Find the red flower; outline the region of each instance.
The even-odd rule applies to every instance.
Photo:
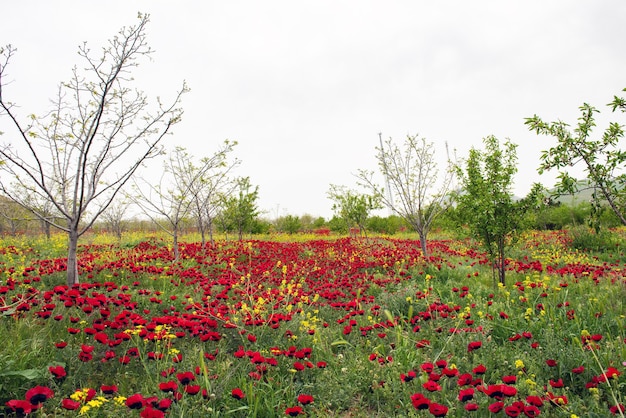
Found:
[[[66,409],[67,410],[75,410],[81,407],[81,403],[68,398],[65,399],[63,399],[61,404],[62,408]]]
[[[50,373],[52,374],[55,379],[60,380],[66,377],[67,375],[66,371],[63,366],[50,366],[49,369]]]
[[[464,408],[466,411],[471,412],[477,411],[479,409],[479,405],[474,403],[467,403]]]
[[[25,396],[26,400],[30,402],[31,404],[36,406],[44,402],[50,398],[54,397],[54,392],[50,388],[42,386],[37,386],[32,388],[27,391]]]
[[[489,405],[488,409],[490,412],[495,414],[496,413],[500,412],[504,407],[504,403],[500,401],[499,401]]]
[[[546,365],[549,367],[553,367],[557,366],[557,361],[553,359],[550,359],[546,360]]]
[[[527,405],[525,406],[524,407],[524,414],[528,417],[536,417],[540,415],[540,411],[537,406],[531,405]]]
[[[200,392],[200,386],[198,385],[193,385],[189,384],[184,386],[184,392],[190,395],[195,395]]]
[[[7,401],[5,404],[8,408],[19,416],[27,415],[31,413],[33,407],[31,403],[25,400],[14,400],[16,399]]]
[[[164,412],[158,409],[154,409],[153,407],[147,407],[147,408],[140,412],[139,416],[142,418],[162,418],[165,416]]]
[[[188,371],[186,372],[178,373],[176,376],[179,381],[182,385],[187,385],[193,381],[195,380],[195,376],[192,372]]]
[[[560,388],[564,387],[564,384],[562,379],[559,379],[555,381],[550,379],[549,382],[550,386],[554,388]]]
[[[448,411],[448,407],[444,406],[445,405],[435,403],[431,403],[429,407],[429,411],[433,416],[438,417],[443,417],[447,415]]]
[[[299,396],[298,394],[297,401],[300,403],[304,405],[307,405],[313,403],[314,399],[314,397],[310,395],[306,394],[300,394]]]
[[[173,393],[177,391],[178,387],[178,384],[174,381],[169,381],[167,382],[163,382],[159,383],[159,389],[164,392],[169,392]]]
[[[506,375],[508,376],[503,376],[502,379],[503,383],[508,384],[512,384],[516,383],[517,379],[517,376],[515,375]]]
[[[245,396],[245,395],[240,388],[236,388],[231,391],[231,396],[236,399],[240,400],[244,398]]]
[[[473,373],[476,375],[480,375],[485,374],[486,370],[486,368],[484,365],[480,364],[473,369]]]
[[[421,386],[425,387],[423,388],[431,392],[438,391],[440,391],[442,388],[439,384],[431,380],[428,381]]]
[[[125,402],[127,407],[131,409],[141,409],[144,405],[144,399],[142,395],[140,394],[135,394],[127,398]]]
[[[468,345],[467,351],[470,352],[471,352],[482,347],[482,342],[480,341],[473,341],[475,342],[470,342]]]
[[[108,394],[108,395],[116,393],[118,391],[118,387],[115,385],[102,385],[100,388],[100,389],[104,394]]]
[[[461,402],[466,402],[472,399],[473,399],[474,393],[474,388],[469,388],[460,391],[458,396],[458,400]]]
[[[285,413],[287,415],[292,416],[296,416],[302,414],[304,414],[304,410],[299,406],[292,406],[294,407],[290,407],[286,408]]]
[[[522,403],[521,408],[520,410],[520,405],[516,402],[515,404],[508,406],[507,405],[504,409],[506,416],[511,417],[517,417],[522,413],[524,405]]]
[[[411,396],[411,401],[415,409],[419,410],[424,409],[428,409],[431,402],[430,400],[420,393],[416,393],[412,395]]]

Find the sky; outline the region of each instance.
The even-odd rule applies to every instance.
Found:
[[[167,140],[167,147],[184,146],[199,158],[212,155],[225,139],[239,142],[233,155],[242,161],[237,174],[250,177],[251,183],[259,187],[259,207],[269,220],[286,214],[332,217],[332,201],[326,196],[331,184],[358,189],[355,175],[359,169],[377,170],[375,147],[379,145],[379,134],[400,144],[411,134],[434,143],[437,155],[443,159],[446,144],[462,160],[471,147],[482,148],[482,139],[490,135],[516,143],[519,166],[513,193],[523,197],[535,182],[553,186],[556,173],[537,174],[540,153],[555,144],[555,139],[529,132],[523,120],[536,114],[548,121],[562,120],[574,126],[583,102],[599,108],[597,135],[612,121],[624,122],[624,114],[612,114],[606,105],[626,87],[626,47],[623,29],[626,18],[626,4],[623,0],[429,1],[318,0],[314,1],[126,1],[35,0],[4,2],[0,22],[0,44],[18,48],[10,67],[11,81],[4,91],[5,99],[19,104],[19,116],[45,113],[60,81],[70,80],[72,66],[83,64],[76,51],[85,40],[93,50],[100,48],[123,27],[137,24],[137,12],[149,13],[148,42],[156,52],[132,74],[150,99],[171,99],[184,80],[192,90],[183,97],[184,118]],[[8,128],[1,142],[11,141]]]

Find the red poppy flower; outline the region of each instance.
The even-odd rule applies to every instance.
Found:
[[[474,388],[468,388],[463,390],[459,391],[458,400],[461,402],[466,402],[474,398]]]
[[[549,367],[553,367],[557,366],[557,361],[553,359],[550,359],[546,360],[546,365]]]
[[[494,403],[489,405],[488,410],[492,413],[499,413],[504,407],[504,403],[500,401]]]
[[[50,373],[52,374],[55,379],[60,380],[66,377],[67,375],[66,371],[63,366],[50,366],[49,369]]]
[[[485,374],[486,370],[486,368],[484,365],[480,364],[473,369],[473,373],[476,375],[480,375]]]
[[[531,395],[526,398],[526,402],[530,405],[532,406],[541,407],[543,406],[543,402],[542,398],[538,396]]]
[[[176,376],[179,382],[183,385],[187,385],[193,381],[195,380],[195,376],[192,372],[188,371],[186,372],[178,373]]]
[[[167,382],[163,382],[159,383],[159,389],[164,392],[169,392],[173,393],[177,391],[178,387],[178,384],[174,381],[169,381]]]
[[[306,394],[300,394],[299,396],[298,394],[297,401],[300,403],[304,405],[307,405],[313,403],[314,399],[314,397],[310,395]]]
[[[411,370],[412,371],[407,372],[407,374],[402,373],[400,376],[401,381],[406,383],[412,381],[416,376],[416,375],[415,371]]]
[[[580,366],[572,369],[572,373],[577,374],[582,374],[584,372],[585,368],[584,366]]]
[[[517,376],[515,375],[506,375],[508,376],[503,376],[502,379],[503,383],[508,384],[513,384],[517,382]]]
[[[294,407],[290,407],[286,408],[285,413],[287,415],[292,416],[296,416],[302,414],[304,414],[304,410],[299,406],[292,406]]]
[[[125,402],[127,407],[131,409],[139,409],[143,408],[144,404],[144,399],[142,395],[140,394],[134,394],[127,398]]]
[[[549,385],[554,388],[560,388],[564,387],[564,384],[562,379],[559,379],[555,381],[550,379],[549,381]]]
[[[439,384],[434,381],[430,380],[428,381],[422,385],[424,389],[425,389],[431,392],[438,391],[440,391],[442,388]]]
[[[184,386],[184,392],[190,395],[195,395],[200,392],[200,388],[201,389],[199,385],[194,385],[188,384]]]
[[[31,413],[33,408],[32,404],[26,400],[14,400],[16,399],[7,401],[5,404],[7,408],[15,413],[16,415],[21,416],[27,415]]]
[[[411,401],[415,409],[419,410],[424,409],[428,409],[431,402],[430,400],[420,393],[416,393],[412,395],[411,396]]]
[[[61,404],[62,408],[66,409],[67,410],[76,410],[81,407],[81,403],[68,398],[64,398],[66,399],[63,399]]]
[[[622,413],[626,412],[626,406],[622,404],[617,404],[619,405],[614,405],[609,408],[609,410],[612,414],[616,415],[621,412]]]
[[[246,396],[240,388],[236,388],[231,391],[231,396],[236,399],[240,400],[244,398]]]
[[[29,389],[26,393],[25,397],[27,401],[29,401],[33,405],[38,405],[53,397],[54,393],[50,388],[42,386],[36,386],[33,388]]]
[[[524,411],[523,411],[526,416],[531,418],[539,416],[541,412],[537,406],[531,405],[528,405],[524,406]]]
[[[100,388],[100,389],[104,394],[108,394],[108,395],[116,393],[118,391],[118,387],[115,385],[102,385]]]
[[[468,352],[471,352],[482,347],[482,341],[475,341],[469,343],[467,349]]]
[[[506,416],[511,417],[518,417],[522,412],[517,405],[509,405],[511,406],[506,406],[504,409]]]
[[[447,415],[448,411],[448,407],[444,405],[435,403],[431,403],[429,406],[429,411],[433,416],[438,417],[443,417]]]
[[[467,403],[464,408],[466,411],[471,412],[477,411],[479,409],[479,405],[474,403]]]
[[[165,416],[164,412],[158,409],[154,409],[153,407],[147,407],[147,408],[140,412],[139,416],[142,418],[162,418]]]
[[[156,403],[155,408],[156,408],[164,412],[168,410],[171,406],[173,401],[169,398],[166,398],[162,399]]]

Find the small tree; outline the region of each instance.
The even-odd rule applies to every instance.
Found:
[[[344,220],[349,231],[351,231],[353,227],[357,227],[362,235],[366,235],[366,221],[373,210],[381,208],[380,199],[378,195],[361,194],[350,189],[344,186],[332,185],[331,183],[328,193],[328,197],[334,202],[332,208],[339,217]]]
[[[581,112],[576,128],[572,131],[567,123],[560,121],[546,123],[536,115],[526,119],[525,123],[531,131],[556,138],[557,145],[542,152],[539,173],[554,169],[558,171],[559,180],[555,186],[555,195],[572,194],[582,191],[581,186],[592,190],[592,211],[590,219],[591,226],[598,232],[602,204],[606,202],[622,224],[626,226],[626,186],[626,174],[620,172],[626,162],[626,151],[622,150],[619,143],[624,136],[622,125],[614,122],[610,123],[601,136],[592,139],[592,130],[596,126],[594,114],[599,113],[596,108],[586,103],[579,108]],[[581,164],[587,177],[586,182],[579,182],[569,174],[569,169]],[[608,105],[614,110],[626,111],[626,101],[616,96],[613,102]]]
[[[252,187],[249,177],[239,177],[236,182],[236,187],[233,193],[223,197],[223,212],[220,214],[223,227],[227,231],[236,231],[238,235],[238,239],[242,241],[244,232],[250,232],[254,226],[256,218],[259,214],[259,210],[257,206],[258,194],[258,186]]]
[[[121,240],[122,234],[127,227],[127,221],[124,219],[130,205],[127,200],[119,200],[119,199],[114,202],[102,213],[102,217],[105,224],[109,231],[116,235],[118,240]]]
[[[201,235],[202,246],[206,244],[206,235],[208,231],[210,241],[213,242],[213,222],[219,211],[223,202],[222,197],[230,194],[235,186],[235,182],[229,177],[230,171],[241,163],[238,159],[229,159],[230,154],[238,143],[226,140],[222,145],[212,156],[201,159],[199,165],[194,164],[191,159],[184,167],[180,175],[184,177],[185,181],[189,186],[190,197],[192,202],[192,214],[196,219],[196,223]]]
[[[149,17],[140,13],[138,26],[123,28],[96,56],[84,43],[77,52],[84,61],[84,70],[74,67],[70,82],[61,83],[51,111],[44,117],[31,115],[26,123],[20,122],[13,103],[8,102],[5,90],[8,65],[16,50],[10,46],[0,49],[0,117],[6,117],[15,128],[16,136],[9,145],[0,147],[1,169],[6,175],[0,181],[0,190],[41,219],[68,233],[67,281],[69,286],[79,282],[77,255],[78,240],[109,206],[117,194],[143,163],[159,154],[161,141],[181,118],[182,111],[179,107],[181,96],[187,89],[184,85],[168,106],[159,101],[156,108],[150,109],[145,94],[131,87],[132,79],[130,73],[139,64],[138,59],[149,57],[152,53],[146,41],[146,29]],[[32,196],[51,202],[63,221],[51,220],[23,196]]]
[[[496,277],[496,271],[499,282],[505,285],[506,260],[506,245],[521,223],[521,213],[520,206],[514,202],[511,190],[513,182],[513,177],[517,171],[516,145],[507,140],[502,149],[497,138],[492,135],[483,140],[485,151],[480,151],[472,147],[464,168],[457,166],[457,173],[461,183],[461,189],[457,196],[457,211],[461,222],[468,226],[473,237],[480,242],[485,249],[492,264],[495,283]]]
[[[423,254],[427,257],[427,238],[435,219],[448,208],[450,201],[448,193],[453,180],[454,171],[450,159],[444,175],[440,178],[435,155],[434,144],[416,136],[408,136],[405,141],[403,150],[390,139],[376,147],[378,164],[380,173],[386,181],[387,191],[375,182],[373,171],[360,170],[357,175],[361,184],[379,197],[384,205],[403,219],[418,233]]]
[[[176,147],[169,155],[164,163],[162,176],[157,183],[143,179],[135,180],[133,185],[134,193],[128,197],[142,209],[143,213],[147,216],[163,231],[172,237],[172,246],[175,262],[179,260],[178,240],[185,221],[191,212],[193,203],[193,193],[196,183],[200,181],[202,173],[191,166],[191,158],[184,147]],[[193,173],[193,177],[189,177],[189,173]]]

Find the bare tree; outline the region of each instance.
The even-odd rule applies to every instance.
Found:
[[[122,234],[127,227],[127,223],[124,219],[130,205],[128,201],[119,198],[112,202],[109,206],[101,215],[106,226],[111,232],[115,234],[118,240],[121,240]]]
[[[390,139],[376,148],[376,156],[380,172],[385,179],[387,186],[387,190],[375,183],[373,171],[359,170],[357,175],[360,184],[379,196],[383,204],[410,224],[418,234],[420,238],[420,245],[424,256],[428,256],[427,245],[427,236],[436,217],[446,210],[450,202],[448,194],[454,175],[451,162],[448,155],[448,166],[443,176],[438,178],[439,174],[435,157],[434,144],[423,138],[408,135],[402,149]]]
[[[11,45],[0,49],[0,116],[9,119],[17,134],[10,144],[0,147],[0,157],[4,162],[0,168],[6,175],[0,181],[0,188],[5,194],[44,220],[45,216],[22,197],[30,194],[51,202],[62,217],[62,222],[51,221],[52,225],[66,232],[68,237],[67,282],[69,286],[78,283],[77,248],[78,240],[109,206],[117,194],[142,164],[160,153],[160,142],[180,119],[183,111],[179,107],[182,94],[188,90],[184,84],[167,106],[157,99],[157,106],[150,106],[144,93],[131,87],[132,83],[131,71],[138,66],[140,59],[151,57],[152,51],[146,41],[146,28],[150,16],[140,14],[138,25],[122,28],[97,55],[88,48],[86,43],[79,47],[78,54],[84,61],[85,68],[74,67],[71,79],[60,84],[50,112],[42,117],[31,115],[26,122],[21,122],[16,113],[14,104],[5,100],[7,66],[16,51]]]
[[[178,238],[185,221],[191,213],[193,201],[192,192],[201,175],[200,171],[193,168],[191,158],[185,149],[177,146],[164,162],[163,173],[157,183],[143,179],[134,179],[133,187],[134,191],[129,197],[142,211],[147,216],[163,231],[172,237],[173,241],[172,246],[175,261],[179,260]],[[191,179],[186,176],[189,172],[195,173]]]
[[[202,245],[206,245],[206,234],[208,231],[210,240],[213,243],[213,222],[222,205],[225,196],[229,194],[234,190],[236,183],[228,176],[232,169],[239,165],[240,161],[237,159],[229,160],[228,156],[234,149],[237,143],[226,140],[222,145],[212,156],[201,159],[199,165],[194,164],[191,160],[183,168],[181,173],[189,187],[190,197],[192,201],[192,212],[201,235]]]

